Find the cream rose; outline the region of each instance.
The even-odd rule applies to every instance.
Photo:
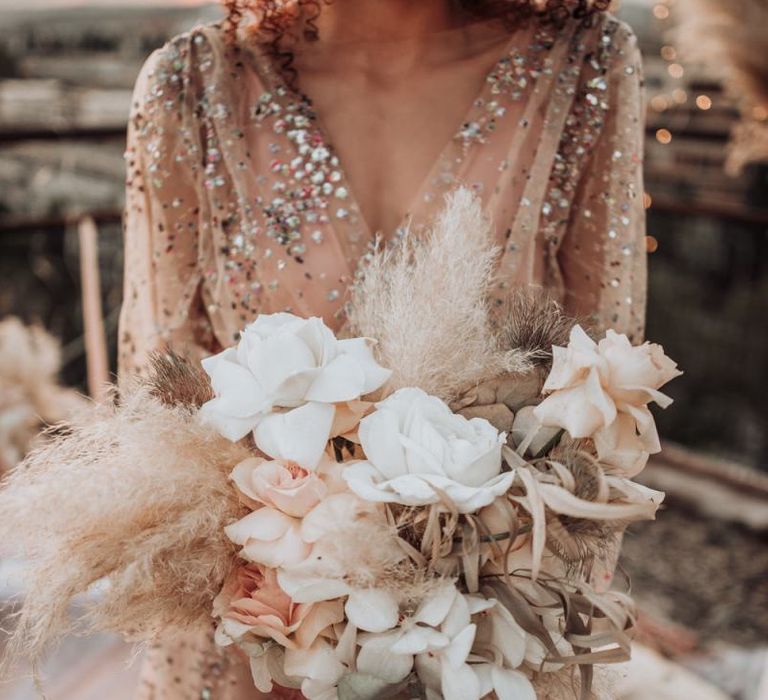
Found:
[[[600,461],[634,475],[642,469],[649,455],[660,450],[654,419],[646,405],[652,401],[665,408],[673,401],[658,389],[681,373],[659,345],[648,343],[633,347],[626,336],[609,330],[604,339],[596,344],[578,324],[572,330],[568,347],[553,347],[553,368],[543,388],[549,395],[533,412],[542,426],[564,428],[573,438],[594,438]]]
[[[373,341],[363,338],[338,340],[320,318],[303,319],[287,312],[261,316],[245,328],[237,345],[203,361],[203,367],[210,377],[216,397],[201,407],[201,416],[230,440],[239,440],[256,427],[272,410],[297,408],[306,404],[331,404],[356,400],[382,386],[391,373],[377,364],[372,353]],[[323,414],[324,423],[329,419]]]
[[[502,473],[501,447],[506,437],[484,419],[476,418],[469,420],[452,412],[443,401],[416,388],[406,388],[398,391],[376,406],[376,410],[360,422],[359,437],[367,459],[349,466],[343,474],[351,490],[368,501],[395,502],[407,505],[425,505],[440,502],[443,493],[462,512],[473,512],[490,503],[510,487],[513,477],[510,473]]]

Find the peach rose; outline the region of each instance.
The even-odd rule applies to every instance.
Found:
[[[276,570],[251,564],[239,568],[227,582],[214,603],[214,614],[222,619],[217,634],[219,644],[227,644],[249,635],[261,639],[272,639],[286,649],[308,649],[320,634],[330,626],[343,620],[343,606],[339,600],[314,604],[297,604],[278,586]]]
[[[294,462],[277,460],[273,461],[253,457],[245,460],[236,466],[230,476],[242,493],[252,500],[275,509],[289,516],[300,518],[304,516],[326,496],[326,486],[316,474],[308,471]]]

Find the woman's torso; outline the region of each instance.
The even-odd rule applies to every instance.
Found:
[[[562,300],[572,280],[563,280],[562,239],[575,214],[577,196],[591,153],[611,112],[606,75],[617,59],[633,62],[631,33],[617,21],[607,17],[588,27],[574,21],[560,29],[532,24],[502,38],[490,25],[479,25],[483,40],[498,47],[498,59],[489,61],[490,49],[475,63],[476,84],[459,92],[467,108],[437,109],[423,116],[421,127],[440,136],[426,140],[434,158],[418,150],[417,166],[409,167],[408,151],[418,132],[411,123],[402,129],[410,136],[382,171],[404,170],[405,188],[388,186],[377,195],[377,176],[363,178],[360,168],[377,169],[359,156],[381,152],[344,137],[344,117],[337,118],[327,98],[323,107],[343,149],[336,151],[321,113],[280,75],[266,46],[255,41],[232,44],[218,25],[203,26],[169,43],[158,58],[134,107],[142,122],[133,144],[152,180],[151,202],[165,217],[152,235],[153,276],[172,278],[175,289],[155,300],[156,313],[171,330],[186,325],[191,316],[209,326],[205,335],[219,346],[232,343],[241,327],[260,313],[289,310],[298,314],[322,316],[333,328],[341,326],[346,292],[374,238],[376,224],[398,224],[382,236],[392,239],[406,224],[417,230],[439,211],[444,195],[461,183],[478,193],[495,225],[497,241],[503,248],[499,266],[500,297],[507,286],[544,285]],[[641,157],[635,144],[608,163],[616,176],[604,185],[622,198],[595,204],[613,211],[581,218],[581,229],[623,227],[612,239],[598,240],[582,257],[593,256],[583,275],[586,285],[615,266],[617,289],[637,287],[620,248],[630,242],[635,258],[641,254],[632,238],[637,221],[626,223],[629,209],[637,210],[638,189],[631,176]],[[154,282],[136,275],[126,288],[127,297],[142,295],[141,285]],[[627,307],[640,308],[643,302],[636,293]],[[126,226],[131,226],[131,178]],[[476,70],[483,61],[492,63],[489,71]],[[144,190],[148,176],[133,179]],[[637,325],[627,310],[626,325]],[[141,226],[141,214],[134,215],[134,226]]]
[[[501,253],[497,296],[502,299],[508,287],[541,284],[566,301],[570,295],[579,310],[594,308],[604,324],[641,334],[645,284],[642,251],[642,184],[637,177],[641,156],[638,129],[637,57],[630,31],[608,16],[590,26],[573,21],[560,28],[532,25],[503,37],[488,35],[488,53],[476,61],[491,63],[458,98],[467,108],[435,109],[404,129],[400,148],[359,147],[343,135],[345,116],[336,117],[331,99],[314,107],[279,75],[266,47],[256,42],[230,43],[219,25],[203,26],[172,41],[148,63],[137,87],[128,151],[127,258],[126,300],[121,323],[121,369],[140,367],[146,352],[165,342],[206,353],[233,342],[241,328],[258,314],[285,310],[323,317],[333,328],[341,326],[347,291],[374,238],[375,228],[425,227],[440,208],[445,194],[462,184],[475,190],[492,219]],[[145,700],[207,698],[237,700],[256,697],[244,663],[216,654],[207,632],[152,650],[140,694]],[[396,150],[380,173],[366,178],[360,169],[378,148],[377,160]],[[407,169],[400,187],[385,184],[377,195],[377,178],[401,168]],[[412,144],[422,128],[434,135],[421,150]],[[430,104],[429,85],[413,104]],[[408,168],[409,148],[418,151],[417,166]],[[493,41],[499,56],[488,59]],[[383,237],[397,238],[397,231],[388,230]],[[389,142],[398,130],[387,128]]]

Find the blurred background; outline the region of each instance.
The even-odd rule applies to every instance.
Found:
[[[616,12],[634,28],[644,54],[647,85],[646,200],[650,257],[648,337],[664,345],[686,372],[670,386],[675,406],[656,415],[666,448],[641,479],[669,495],[657,523],[632,527],[626,536],[622,565],[630,575],[642,612],[640,666],[647,663],[647,674],[667,673],[664,689],[649,694],[629,679],[621,697],[766,699],[768,689],[768,343],[768,75],[758,73],[768,65],[768,2],[759,0],[625,0]],[[0,469],[11,469],[33,442],[41,424],[58,420],[79,403],[76,392],[98,393],[101,380],[115,370],[115,344],[122,289],[123,148],[132,85],[143,59],[170,36],[220,16],[219,7],[190,0],[79,0],[0,0]],[[124,665],[131,652],[114,640],[95,639],[66,646],[49,661],[50,700],[129,697],[137,669]],[[12,700],[36,696],[29,681],[0,685],[0,698]],[[84,340],[84,317],[107,338],[107,354]],[[0,565],[0,594],[14,593],[14,564]],[[679,690],[679,677],[703,682],[695,696]],[[725,19],[717,17],[717,6],[729,8]]]

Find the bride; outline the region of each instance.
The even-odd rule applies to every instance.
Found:
[[[129,130],[127,195],[125,300],[120,327],[120,373],[140,372],[149,352],[167,344],[198,358],[232,344],[239,329],[259,314],[285,310],[322,317],[334,330],[342,326],[347,290],[377,234],[390,241],[407,226],[418,232],[441,207],[444,195],[462,183],[476,191],[492,219],[501,247],[496,295],[500,301],[508,287],[535,285],[549,289],[571,312],[640,340],[643,332],[646,284],[642,171],[641,65],[636,40],[628,28],[605,12],[604,0],[228,0],[228,19],[178,36],[149,58],[137,82]],[[231,700],[255,697],[246,662],[218,654],[210,635],[191,635],[161,642],[149,651],[139,695],[143,700]]]

